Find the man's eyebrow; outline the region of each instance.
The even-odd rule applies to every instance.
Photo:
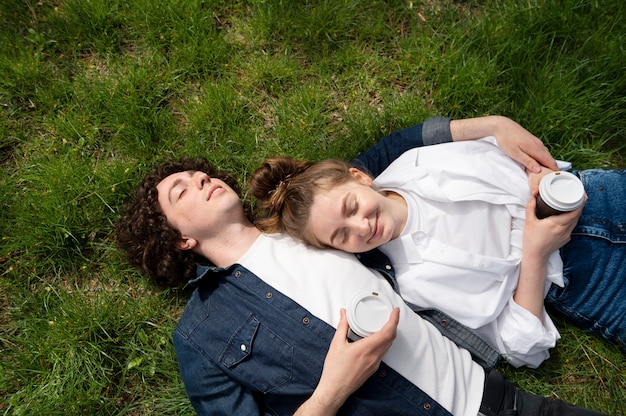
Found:
[[[342,217],[346,215],[347,207],[347,200],[350,194],[346,193],[342,199],[341,202],[341,213]],[[331,244],[332,244],[336,236],[339,231],[339,229],[337,229],[332,232],[330,239]]]
[[[182,178],[178,178],[176,179],[175,179],[171,186],[170,186],[168,194],[168,200],[172,205],[172,194],[175,188],[182,182]]]

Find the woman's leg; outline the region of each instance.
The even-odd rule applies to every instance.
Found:
[[[577,226],[572,233],[572,240],[560,250],[564,266],[565,289],[553,285],[546,298],[546,303],[582,329],[594,332],[616,343],[626,350],[626,170],[594,170],[578,172],[589,197]]]

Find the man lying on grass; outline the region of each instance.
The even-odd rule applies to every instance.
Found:
[[[310,248],[286,235],[261,233],[248,218],[234,182],[202,160],[186,160],[162,165],[145,178],[117,226],[118,241],[131,262],[163,285],[193,285],[194,290],[174,333],[174,346],[187,393],[198,414],[249,415],[300,415],[366,414],[493,415],[516,408],[519,415],[557,414],[594,415],[599,413],[519,391],[493,369],[500,356],[471,331],[434,310],[418,314],[409,308],[394,290],[394,272],[380,251],[362,259],[369,269],[347,253]],[[430,119],[421,125],[395,132],[358,157],[360,163],[375,175],[408,148],[454,140],[470,140],[494,134],[508,154],[536,171],[540,164],[554,166],[554,161],[540,141],[511,120],[499,116],[464,120]],[[365,288],[387,296],[394,308],[386,325],[372,336],[349,344],[346,338],[347,326],[343,310],[354,293]]]

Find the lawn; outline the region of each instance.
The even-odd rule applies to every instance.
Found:
[[[572,161],[575,168],[626,167],[623,156],[626,134],[626,3],[613,0],[427,0],[423,1],[377,0],[123,0],[0,0],[0,415],[193,415],[179,377],[170,334],[186,302],[187,293],[160,290],[127,264],[114,243],[112,230],[122,205],[142,176],[160,161],[187,156],[204,156],[221,169],[232,171],[244,186],[253,170],[266,156],[285,155],[309,159],[332,157],[348,159],[393,130],[421,122],[432,115],[465,118],[498,113],[514,119],[543,140],[556,158]],[[522,388],[615,415],[626,415],[626,354],[615,346],[557,319],[562,338],[550,359],[537,370],[501,368]]]

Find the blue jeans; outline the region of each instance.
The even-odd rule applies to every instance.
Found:
[[[560,250],[564,265],[565,288],[561,288],[553,285],[546,298],[546,302],[555,311],[582,329],[595,333],[617,344],[626,350],[626,170],[609,170],[594,169],[576,172],[584,184],[588,199],[578,223],[572,234],[572,240]]]

